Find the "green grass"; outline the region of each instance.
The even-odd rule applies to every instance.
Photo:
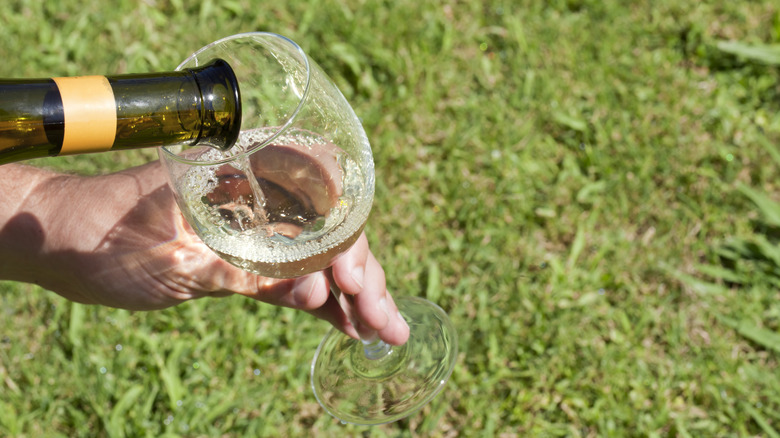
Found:
[[[343,426],[322,412],[308,388],[308,364],[327,325],[304,314],[234,298],[193,302],[161,312],[139,313],[75,305],[28,285],[0,282],[0,436],[503,436],[780,436],[780,257],[777,206],[780,196],[780,68],[775,62],[780,41],[780,7],[777,2],[565,0],[553,1],[362,1],[276,2],[237,0],[86,1],[6,0],[0,4],[0,78],[156,71],[174,68],[188,53],[219,37],[250,30],[274,31],[292,37],[330,73],[363,119],[377,161],[377,198],[367,232],[395,293],[429,297],[446,309],[459,329],[461,354],[447,389],[419,414],[398,423],[374,428]],[[109,172],[156,158],[152,152],[134,152],[40,160],[39,164],[82,173]]]

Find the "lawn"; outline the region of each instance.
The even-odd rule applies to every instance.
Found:
[[[321,0],[308,2],[140,0],[4,0],[0,6],[0,77],[20,78],[169,71],[195,49],[224,36],[256,29],[292,37],[332,76],[364,122],[377,165],[377,194],[367,233],[395,294],[427,297],[444,307],[459,330],[460,356],[449,384],[433,403],[405,421],[373,428],[343,425],[323,412],[308,388],[309,362],[328,325],[301,312],[277,308],[238,297],[193,301],[165,311],[142,313],[72,304],[52,293],[26,284],[0,282],[0,435],[37,437],[286,436],[448,437],[455,436],[780,436],[780,48],[780,6],[776,1],[580,0],[524,1]],[[81,173],[106,173],[156,159],[154,150],[37,160],[32,164]]]

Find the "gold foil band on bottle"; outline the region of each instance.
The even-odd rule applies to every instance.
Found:
[[[83,76],[77,77],[53,78],[59,90],[63,104],[64,118],[64,137],[60,155],[65,155],[106,151],[111,149],[115,139],[117,127],[117,118],[115,98],[110,84],[106,76]]]

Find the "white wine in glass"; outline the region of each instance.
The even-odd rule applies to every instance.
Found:
[[[160,160],[166,165],[179,208],[197,235],[223,259],[245,270],[274,278],[290,278],[328,269],[359,238],[369,216],[374,193],[374,165],[370,146],[359,119],[332,81],[293,41],[278,35],[258,32],[232,36],[208,45],[191,56],[179,68],[191,68],[218,58],[229,62],[239,82],[242,112],[241,132],[236,146],[226,151],[197,145],[160,148]],[[451,374],[457,355],[457,334],[443,309],[421,298],[396,298],[396,304],[410,327],[410,338],[403,346],[392,346],[381,341],[375,332],[360,328],[349,295],[340,293],[331,280],[331,289],[362,338],[353,339],[332,328],[318,348],[311,369],[311,382],[316,398],[328,413],[344,422],[366,425],[386,423],[406,417],[424,406],[440,391]]]

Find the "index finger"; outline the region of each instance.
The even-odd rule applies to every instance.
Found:
[[[331,269],[335,281],[341,291],[348,294],[353,295],[360,293],[365,288],[365,274],[368,257],[370,253],[368,242],[364,232],[361,235],[352,247],[345,253],[339,257]]]

